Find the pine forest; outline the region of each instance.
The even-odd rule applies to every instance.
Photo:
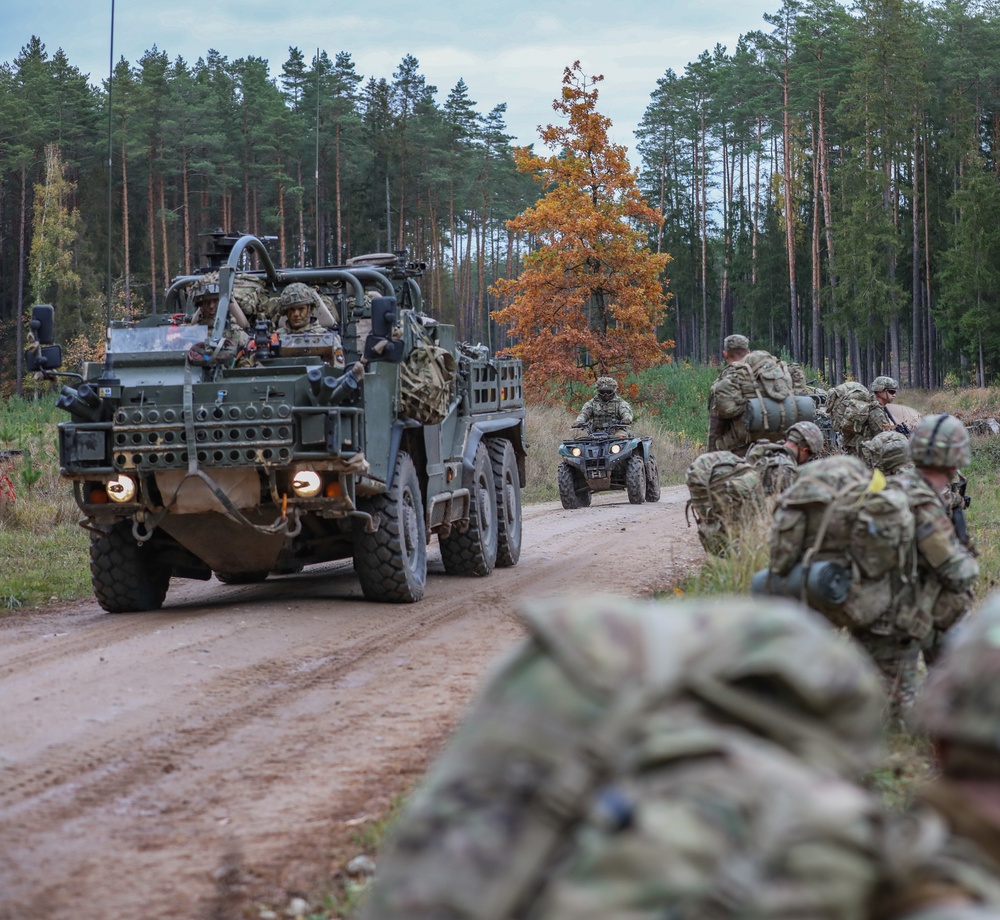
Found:
[[[817,369],[831,382],[890,374],[907,386],[988,385],[1000,368],[1000,265],[1000,16],[993,4],[955,0],[926,4],[900,0],[860,0],[849,7],[830,0],[787,0],[731,49],[719,45],[657,79],[628,157],[638,195],[625,189],[620,223],[648,257],[640,287],[650,301],[617,292],[650,321],[658,360],[717,361],[723,337],[733,332]],[[360,74],[348,49],[308,56],[294,46],[280,67],[257,56],[231,60],[210,49],[193,64],[154,46],[133,64],[120,58],[109,81],[85,76],[64,54],[32,36],[15,60],[0,65],[0,394],[22,392],[26,319],[34,302],[55,304],[59,339],[79,355],[102,341],[109,286],[113,316],[156,311],[171,277],[197,269],[207,233],[217,228],[266,236],[277,265],[337,264],[362,253],[405,249],[428,266],[422,287],[435,316],[457,325],[460,339],[514,349],[531,358],[524,317],[510,321],[517,283],[554,229],[537,225],[546,192],[580,174],[556,161],[577,156],[567,85],[538,88],[555,99],[552,127],[528,150],[513,146],[503,104],[482,112],[465,80],[441,92],[407,52],[391,75]],[[602,108],[600,77],[566,63],[578,95],[610,125],[615,114]]]

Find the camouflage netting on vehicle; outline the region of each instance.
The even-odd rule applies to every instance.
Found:
[[[686,519],[690,527],[689,512],[693,513],[702,545],[707,553],[723,556],[733,533],[733,527],[745,515],[760,507],[762,492],[759,476],[754,467],[730,451],[715,451],[699,455],[686,470],[686,480],[690,497],[685,509]]]
[[[863,384],[853,381],[849,381],[831,388],[827,391],[826,410],[835,429],[846,441],[865,433],[870,411],[880,406],[873,395]]]
[[[914,541],[914,520],[904,491],[885,488],[885,477],[879,472],[872,473],[857,458],[841,455],[812,462],[801,467],[797,481],[779,498],[770,536],[770,570],[783,577],[799,564],[806,569],[814,562],[834,561],[851,572],[851,589],[844,604],[822,610],[836,625],[854,629],[866,627],[892,612],[904,587],[912,584],[915,570]]]
[[[815,920],[865,916],[864,901],[874,882],[874,799],[844,779],[872,762],[880,747],[882,694],[872,666],[857,647],[840,639],[820,618],[788,600],[732,598],[661,603],[595,597],[539,602],[522,611],[528,637],[495,671],[470,713],[409,803],[380,854],[378,872],[361,915],[364,920],[478,920],[688,917],[809,917]]]
[[[414,347],[400,367],[399,373],[400,387],[400,406],[403,414],[426,425],[438,424],[447,417],[452,398],[457,367],[454,356],[447,350],[436,345],[412,322],[409,327],[414,330]]]

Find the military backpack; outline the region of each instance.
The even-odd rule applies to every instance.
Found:
[[[777,495],[785,491],[795,480],[798,474],[798,465],[783,444],[766,440],[762,440],[755,443],[747,453],[746,459],[757,471],[764,494],[769,495]]]
[[[706,552],[715,555],[723,555],[741,517],[759,508],[763,495],[759,475],[754,466],[729,451],[714,451],[699,455],[686,470],[686,481],[690,497],[685,509],[687,524],[691,525],[690,514],[694,517],[700,541]]]
[[[832,388],[827,392],[826,409],[835,430],[847,441],[865,433],[870,411],[879,405],[872,393],[862,384],[854,381],[848,381]]]

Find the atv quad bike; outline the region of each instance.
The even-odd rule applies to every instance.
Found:
[[[628,427],[617,422],[606,425],[573,425],[587,432],[577,439],[566,440],[559,446],[559,455],[563,458],[557,473],[558,488],[563,508],[576,509],[590,506],[593,492],[625,490],[632,504],[658,501],[660,497],[660,484],[657,464],[652,448],[652,437],[633,437]]]

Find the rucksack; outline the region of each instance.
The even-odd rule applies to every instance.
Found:
[[[689,512],[693,514],[701,544],[709,554],[724,555],[734,528],[742,516],[760,508],[763,494],[758,473],[754,467],[730,451],[714,451],[699,455],[686,470],[686,480],[690,497],[685,508],[686,523],[691,526]]]
[[[493,672],[472,709],[399,817],[379,856],[378,870],[360,916],[364,920],[452,918],[456,920],[509,920],[522,917],[723,916],[770,916],[861,916],[857,895],[874,883],[869,846],[875,843],[874,798],[837,778],[857,772],[875,758],[881,734],[881,701],[875,672],[860,650],[831,636],[825,625],[796,605],[731,598],[648,605],[622,598],[591,597],[537,602],[523,611],[527,637]],[[566,902],[597,876],[602,893],[646,900],[643,912],[587,899],[587,911]],[[806,840],[809,846],[807,865],[799,871],[782,871]],[[588,857],[608,846],[619,858],[589,864]],[[844,883],[831,885],[828,864]]]
[[[756,469],[764,494],[769,496],[782,493],[794,482],[798,474],[798,465],[783,444],[766,440],[761,440],[752,445],[746,456],[746,461]]]
[[[861,382],[849,381],[827,390],[826,409],[834,428],[845,440],[849,440],[865,432],[870,411],[879,405],[871,392]]]
[[[843,455],[812,461],[801,468],[797,480],[778,500],[771,532],[771,571],[787,573],[798,564],[807,570],[812,562],[835,561],[851,573],[851,587],[846,600],[838,608],[822,610],[836,625],[853,629],[866,628],[894,610],[904,586],[911,584],[915,571],[914,519],[904,490],[887,487],[883,474],[869,470],[857,458]]]

